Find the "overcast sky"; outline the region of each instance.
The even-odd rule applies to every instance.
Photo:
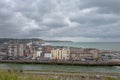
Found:
[[[116,42],[120,41],[120,0],[0,0],[0,37],[3,38],[40,38],[50,40],[67,40],[83,42],[107,42],[107,41],[111,42],[115,41]]]

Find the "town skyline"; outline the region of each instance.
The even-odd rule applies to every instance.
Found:
[[[58,40],[65,41],[84,42],[119,42],[120,40],[120,14],[120,1],[118,0],[100,0],[91,0],[93,1],[87,0],[34,0],[36,1],[30,0],[0,0],[0,38],[38,38],[46,40]]]

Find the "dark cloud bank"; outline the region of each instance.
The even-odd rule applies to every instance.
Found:
[[[33,38],[39,38],[51,40],[65,40],[80,41],[85,42],[83,41],[96,42],[96,41],[100,42],[105,41],[105,42],[110,41],[120,41],[120,0],[0,0],[0,37],[3,38]]]

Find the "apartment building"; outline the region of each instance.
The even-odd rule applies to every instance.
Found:
[[[55,48],[51,50],[51,53],[52,59],[57,60],[69,60],[70,58],[70,49],[68,48],[62,47],[58,47],[60,48]]]

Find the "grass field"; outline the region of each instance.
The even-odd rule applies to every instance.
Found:
[[[69,73],[59,74],[61,73],[55,74],[57,73],[53,74],[41,74],[27,73],[22,72],[15,70],[11,70],[9,71],[5,70],[1,70],[0,73],[0,80],[120,80],[119,78],[105,77],[96,78],[96,76],[91,76],[93,77],[89,76],[89,73],[84,73],[88,75],[86,76],[82,76],[81,77],[82,73],[78,74],[79,73],[75,74],[77,73]]]

